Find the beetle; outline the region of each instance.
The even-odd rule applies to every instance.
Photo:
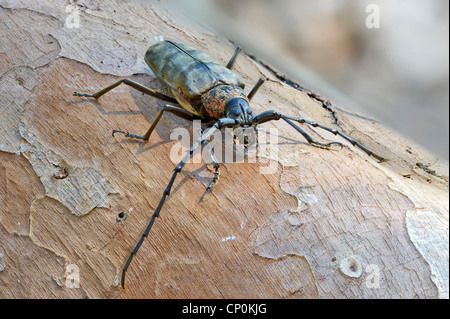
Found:
[[[173,97],[163,94],[129,79],[122,79],[111,85],[93,94],[74,92],[75,96],[99,98],[122,83],[131,86],[139,91],[169,103],[160,110],[151,126],[144,135],[114,129],[112,134],[121,133],[127,137],[148,140],[164,112],[169,112],[188,120],[199,119],[213,125],[195,141],[181,161],[176,167],[159,203],[140,239],[126,261],[122,270],[121,285],[125,288],[125,275],[133,258],[136,254],[160,213],[163,205],[171,190],[177,176],[198,146],[204,144],[210,153],[215,171],[208,190],[217,182],[219,175],[219,165],[208,145],[207,140],[215,131],[225,127],[255,127],[260,124],[270,121],[283,119],[295,129],[313,146],[330,149],[336,146],[342,148],[343,144],[339,142],[322,143],[315,140],[294,122],[320,128],[340,136],[369,155],[381,161],[387,160],[374,153],[352,138],[339,131],[300,117],[286,115],[274,110],[265,111],[257,115],[251,109],[249,103],[265,80],[260,78],[248,94],[244,93],[245,84],[241,77],[232,71],[241,48],[237,47],[233,55],[225,67],[205,53],[188,45],[174,41],[164,40],[161,36],[157,36],[154,44],[149,47],[144,57],[145,61],[158,79],[172,91]]]

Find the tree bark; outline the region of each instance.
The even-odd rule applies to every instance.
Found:
[[[125,290],[119,286],[121,269],[145,228],[159,201],[177,163],[170,160],[171,152],[178,142],[171,139],[171,131],[179,127],[192,131],[192,124],[171,115],[163,117],[148,143],[110,135],[113,128],[143,134],[164,104],[123,84],[97,100],[72,96],[73,91],[95,92],[125,77],[161,91],[167,92],[145,65],[143,57],[153,35],[159,35],[198,47],[226,65],[235,48],[225,39],[191,22],[180,21],[158,2],[148,6],[138,1],[77,1],[66,11],[66,2],[51,0],[35,2],[0,0],[0,166],[0,298],[431,298],[448,297],[448,165],[376,121],[349,111],[308,88],[288,82],[273,69],[244,53],[239,56],[234,70],[247,82],[247,92],[260,77],[269,78],[252,100],[251,108],[257,113],[274,108],[283,113],[303,117],[343,131],[391,161],[381,163],[338,137],[317,128],[302,126],[311,136],[320,141],[335,140],[349,146],[340,151],[330,151],[312,147],[285,121],[274,121],[261,125],[279,152],[272,154],[259,152],[256,163],[229,163],[221,165],[221,177],[212,192],[205,192],[215,170],[199,161],[188,163],[179,175],[158,219],[128,270]]]

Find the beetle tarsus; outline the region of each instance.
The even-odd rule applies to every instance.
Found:
[[[125,137],[127,137],[141,139],[145,140],[146,139],[142,136],[134,133],[127,132],[120,130],[115,129],[114,131],[113,129],[112,136],[115,136],[115,133],[121,133],[125,135]]]
[[[74,91],[73,96],[90,97],[95,97],[94,94],[86,93],[75,92]]]
[[[218,180],[220,175],[219,168],[219,164],[215,163],[215,165],[214,163],[215,171],[212,179],[209,184],[207,188],[207,191],[212,191],[213,186],[217,183]]]
[[[343,144],[339,142],[321,143],[316,141],[312,141],[311,144],[311,145],[319,148],[331,150],[335,149],[334,145],[340,148],[335,150],[341,150],[345,147],[344,146]]]
[[[112,132],[112,136],[115,136],[115,133],[121,133],[126,134],[126,132],[119,130],[114,129]]]

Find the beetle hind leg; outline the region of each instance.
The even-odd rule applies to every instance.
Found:
[[[93,94],[89,93],[85,93],[75,92],[72,94],[75,96],[94,97],[96,99],[100,98],[101,96],[115,88],[121,84],[125,84],[132,87],[141,92],[162,100],[179,105],[176,99],[158,92],[139,83],[134,81],[126,78],[120,80]]]
[[[184,119],[189,120],[193,120],[198,117],[179,107],[169,105],[165,105],[159,112],[157,116],[148,130],[144,135],[139,135],[134,133],[126,132],[121,130],[115,129],[112,134],[114,136],[115,133],[121,133],[125,135],[125,137],[135,138],[140,139],[147,141],[150,137],[155,128],[162,116],[165,111],[170,112]]]

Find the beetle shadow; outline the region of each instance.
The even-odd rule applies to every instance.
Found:
[[[168,102],[164,101],[143,93],[125,84],[121,84],[122,87],[127,87],[131,95],[138,110],[114,111],[114,102],[110,105],[104,105],[99,101],[93,98],[84,98],[68,103],[77,105],[87,103],[91,103],[100,113],[106,117],[110,115],[121,115],[126,116],[140,114],[144,116],[148,123],[148,127],[143,130],[147,130],[154,121],[159,112]],[[160,146],[171,142],[170,136],[172,130],[178,127],[182,127],[192,131],[192,123],[169,112],[165,112],[161,118],[155,130],[160,137],[161,141],[156,143],[152,143],[152,136],[146,141],[124,137],[116,142],[136,144],[138,147],[136,151],[138,154],[153,150]],[[146,73],[139,73],[131,75],[130,79],[165,95],[172,97],[172,94],[166,85],[154,76]],[[300,144],[310,146],[306,141],[301,141],[301,136],[297,139],[279,135],[278,138],[282,138],[285,142],[278,142],[277,145],[291,145]],[[145,134],[145,132],[136,131],[133,127],[124,127],[119,124],[118,127],[112,127],[111,130],[116,129],[127,131],[141,135]],[[111,95],[118,92],[113,89],[107,93]],[[100,89],[112,83],[105,83]],[[270,131],[265,131],[265,134],[271,135]],[[264,143],[270,146],[270,142]],[[257,145],[265,145],[262,142]]]
[[[158,114],[165,105],[173,105],[178,106],[180,105],[167,102],[138,91],[130,87],[130,92],[139,111],[145,118],[148,123],[148,127],[145,128],[145,131],[151,126]],[[179,127],[187,128],[190,132],[192,129],[192,122],[182,118],[170,112],[164,112],[153,132],[152,137],[155,131],[160,136],[161,140],[169,142],[171,141],[170,136],[172,131]],[[146,74],[135,74],[131,79],[141,84],[169,97],[173,97],[173,95],[167,86],[157,78],[152,75]],[[153,149],[153,146],[148,148],[141,148],[140,151],[143,152],[150,149]],[[133,132],[141,135],[145,133],[145,132]],[[131,131],[123,127],[123,130]],[[150,143],[152,138],[151,136],[149,141]],[[142,142],[147,143],[144,141],[139,141],[137,142]]]
[[[174,187],[172,191],[170,192],[171,196],[177,192],[183,187],[185,183],[194,178],[206,185],[210,184],[209,183],[213,178],[213,173],[211,173],[211,178],[200,176],[200,172],[201,173],[207,169],[207,164],[203,163],[202,167],[192,171],[187,170],[183,170],[178,173],[178,174],[183,176],[183,179],[175,186]],[[204,202],[204,200],[205,196],[211,192],[211,191],[206,188],[208,187],[205,187],[205,189],[202,195],[199,199],[198,203]]]

